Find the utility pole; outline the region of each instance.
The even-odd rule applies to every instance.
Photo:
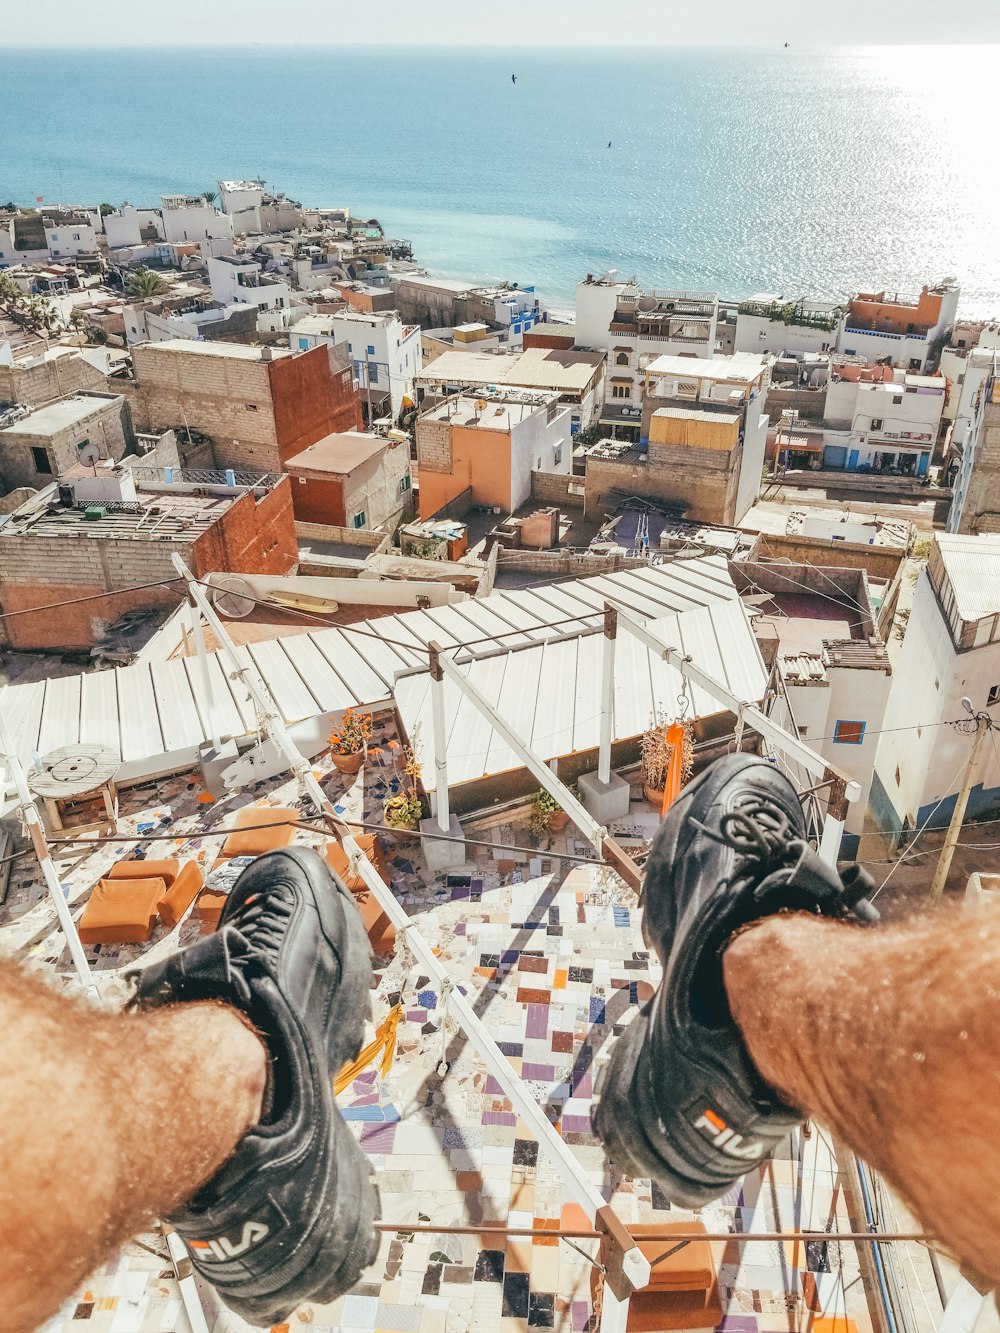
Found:
[[[962,699],[963,704],[974,719],[976,729],[975,738],[965,771],[963,781],[949,825],[936,870],[929,896],[932,903],[940,901],[962,826],[983,742],[992,728],[992,720],[986,712],[972,713],[971,703],[966,699]]]

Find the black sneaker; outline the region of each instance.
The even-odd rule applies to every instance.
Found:
[[[169,1219],[186,1243],[194,1265],[232,1310],[251,1323],[265,1326],[278,1322],[306,1299],[327,1302],[352,1287],[376,1255],[377,1198],[366,1157],[336,1107],[330,1082],[343,1063],[357,1057],[363,1037],[370,992],[370,953],[359,911],[321,858],[310,849],[294,847],[263,854],[240,875],[223,910],[217,932],[140,973],[134,1005],[148,1007],[183,1001],[220,1000],[242,1011],[261,1035],[272,1057],[265,1115],[240,1142],[233,1156],[181,1211]]]
[[[663,979],[657,992],[618,1041],[604,1077],[593,1123],[612,1160],[633,1176],[653,1178],[673,1204],[695,1209],[718,1197],[770,1153],[805,1116],[784,1103],[756,1071],[728,1007],[722,972],[723,947],[741,926],[782,911],[803,911],[869,923],[879,916],[865,898],[872,880],[856,866],[842,879],[806,844],[803,814],[794,787],[773,765],[755,756],[740,754],[720,758],[683,791],[660,826],[647,863],[643,893],[643,935],[663,963]]]

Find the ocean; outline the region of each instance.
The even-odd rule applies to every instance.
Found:
[[[908,293],[948,275],[959,279],[968,315],[1000,314],[1000,176],[994,162],[997,47],[797,48],[696,49],[270,48],[266,44],[228,49],[8,49],[4,55],[0,118],[0,201],[156,204],[160,193],[214,189],[219,178],[257,177],[308,205],[348,205],[357,216],[378,216],[389,234],[411,239],[417,260],[435,274],[533,284],[554,308],[569,308],[578,280],[611,269],[658,287],[715,290],[734,298],[760,291],[831,298],[869,287]]]

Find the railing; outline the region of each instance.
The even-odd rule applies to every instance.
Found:
[[[741,302],[738,307],[738,313],[767,319],[773,322],[781,322],[787,325],[815,328],[832,333],[837,327],[836,320],[829,316],[806,313],[797,303],[766,303],[753,300]]]
[[[204,485],[238,487],[251,489],[270,488],[277,484],[279,477],[274,474],[218,469],[167,468],[133,467],[131,471],[135,481],[158,484]]]
[[[884,330],[849,325],[844,328],[844,334],[854,334],[887,338],[893,340],[911,340],[925,343],[927,335],[923,333],[912,333],[902,334]]]

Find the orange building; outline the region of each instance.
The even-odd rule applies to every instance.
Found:
[[[480,398],[462,392],[423,412],[415,424],[419,472],[419,503],[421,519],[429,519],[464,495],[469,503],[497,507],[510,514],[531,496],[531,471],[571,472],[570,411],[555,392],[495,389]]]

